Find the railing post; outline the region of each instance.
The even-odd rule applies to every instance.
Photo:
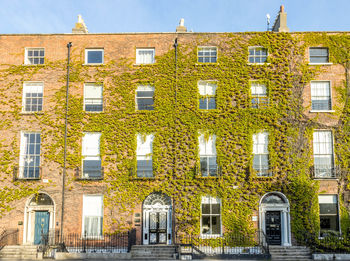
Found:
[[[84,231],[83,244],[83,253],[87,252],[86,251],[86,231]]]

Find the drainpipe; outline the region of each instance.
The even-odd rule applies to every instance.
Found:
[[[70,50],[72,46],[73,45],[70,41],[67,45],[68,50],[67,65],[67,70],[66,91],[66,100],[65,119],[65,123],[64,144],[64,161],[63,165],[62,186],[62,196],[61,217],[61,224],[60,229],[61,233],[60,242],[63,243],[63,233],[64,213],[64,208],[65,184],[66,170],[67,150],[67,128],[68,122],[67,124],[68,118],[68,107],[69,95],[68,97],[69,91],[69,80],[70,60]]]
[[[178,47],[177,38],[175,38],[174,45],[173,45],[175,49],[175,92],[175,101],[174,105],[175,115],[175,122],[177,119],[177,86],[177,78],[178,80],[177,71],[178,70],[177,57]],[[175,213],[175,199],[173,199],[173,206],[172,213],[173,219],[172,217],[173,229],[174,233],[172,233],[172,241],[174,245],[175,243],[177,230],[176,226]],[[177,161],[176,152],[175,150],[173,162],[174,166],[173,171],[173,177],[175,177],[176,169],[176,163]],[[176,148],[177,142],[177,135],[175,132],[174,139],[174,145]]]

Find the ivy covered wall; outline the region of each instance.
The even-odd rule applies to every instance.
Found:
[[[218,196],[222,201],[222,223],[225,231],[252,231],[256,229],[251,218],[258,210],[260,198],[267,192],[276,191],[284,193],[290,202],[292,232],[305,231],[317,231],[319,227],[318,193],[328,193],[319,189],[320,182],[312,179],[310,170],[313,165],[312,148],[312,134],[314,129],[332,129],[335,135],[336,164],[342,167],[342,176],[337,184],[340,197],[347,191],[347,175],[349,167],[349,69],[350,37],[345,34],[294,33],[260,33],[214,34],[171,34],[167,50],[158,55],[156,46],[156,63],[151,65],[135,65],[134,57],[105,57],[106,64],[99,66],[84,66],[84,48],[91,47],[87,43],[79,44],[79,37],[73,43],[69,105],[67,198],[93,190],[104,194],[104,232],[113,232],[131,228],[134,211],[151,192],[158,191],[164,192],[174,200],[176,223],[179,231],[200,234],[200,202],[203,195]],[[1,175],[4,186],[0,193],[0,214],[3,220],[16,207],[15,202],[41,190],[59,193],[63,155],[64,110],[65,106],[65,60],[46,60],[44,66],[2,65],[1,75],[3,84],[0,89],[4,102],[1,112],[3,119],[0,124],[3,133],[11,133],[13,139],[0,141],[0,159]],[[12,182],[12,170],[18,164],[19,150],[19,131],[34,127],[42,132],[42,163],[47,171],[48,183],[24,181]],[[104,168],[104,181],[77,181],[75,175],[75,168],[81,166],[81,140],[83,132],[101,132],[101,155]],[[333,88],[335,112],[324,115],[310,115],[305,105],[305,89],[311,80],[316,79],[336,67],[335,78],[339,79]],[[22,81],[45,81],[49,73],[56,73],[54,79],[57,83],[49,91],[50,109],[30,117],[21,115]],[[215,134],[217,155],[222,175],[216,178],[200,178],[194,169],[199,166],[198,145],[198,131]],[[132,176],[131,170],[136,164],[136,137],[138,133],[145,134],[154,133],[153,156],[154,178],[138,179]],[[269,162],[273,177],[258,177],[252,169],[252,135],[261,131],[269,132]],[[85,82],[103,83],[104,113],[88,113],[83,111],[83,86]],[[198,80],[216,80],[218,86],[216,94],[217,110],[199,110],[199,94],[197,84]],[[139,84],[152,84],[155,88],[155,111],[135,111],[135,90]],[[250,80],[265,82],[268,88],[269,107],[260,109],[251,108]],[[324,46],[329,48],[332,66],[308,66],[308,46]],[[197,62],[197,46],[218,46],[218,61],[214,64],[201,64]],[[248,46],[262,46],[268,49],[268,62],[262,65],[248,64]],[[348,225],[347,202],[341,201],[342,230],[346,231]],[[177,36],[179,45],[176,68],[173,41]],[[95,41],[97,46],[103,46],[103,39]],[[127,43],[138,48],[137,41]],[[73,215],[68,205],[66,215]]]

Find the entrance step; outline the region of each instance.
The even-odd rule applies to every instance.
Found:
[[[0,251],[0,259],[6,258],[17,259],[36,259],[37,257],[37,246],[29,245],[7,245],[9,246],[4,246]]]
[[[311,252],[310,249],[304,246],[287,246],[289,247],[283,246],[271,246],[270,244],[269,248],[271,256],[271,260],[275,261],[280,260],[286,261],[305,260],[312,260]]]
[[[165,259],[169,260],[176,259],[176,246],[172,245],[133,245],[131,249],[131,255],[132,259],[147,259],[154,260]]]

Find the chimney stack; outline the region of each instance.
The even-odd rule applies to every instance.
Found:
[[[87,26],[85,24],[84,20],[83,20],[81,15],[78,15],[78,22],[76,23],[74,28],[72,28],[72,33],[75,34],[87,34],[88,32]]]
[[[288,27],[287,26],[287,13],[284,12],[284,6],[282,5],[281,4],[279,13],[277,17],[278,18],[276,18],[273,26],[272,29],[273,32],[288,32],[290,31]]]
[[[180,25],[176,27],[176,32],[183,33],[183,32],[187,32],[187,29],[184,25],[184,18],[181,18],[179,24]]]

